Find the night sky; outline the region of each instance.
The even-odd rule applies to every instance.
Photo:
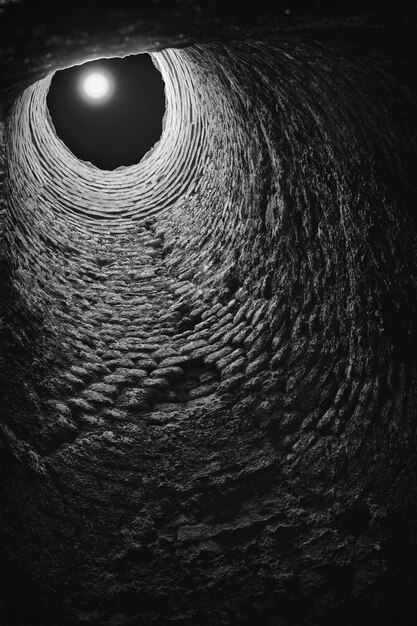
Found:
[[[56,72],[52,80],[47,101],[52,120],[58,135],[77,158],[91,162],[101,169],[112,170],[120,166],[138,163],[147,151],[159,140],[162,130],[162,120],[165,109],[164,83],[159,70],[155,67],[149,54],[141,54],[122,58],[102,59]],[[114,89],[111,97],[105,102],[99,103],[90,101],[83,97],[81,86],[84,76],[90,72],[103,72],[113,79]]]

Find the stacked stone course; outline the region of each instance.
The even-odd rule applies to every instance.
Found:
[[[413,127],[398,119],[413,120],[415,97],[392,76],[386,54],[389,38],[367,53],[366,33],[340,43],[338,34],[307,34],[254,41],[203,44],[151,53],[165,80],[167,110],[161,139],[139,164],[109,172],[77,160],[56,136],[45,103],[51,75],[28,87],[13,104],[7,126],[7,207],[3,247],[7,273],[4,304],[5,412],[2,422],[3,488],[7,502],[13,502],[14,526],[3,531],[17,559],[9,584],[15,608],[29,551],[31,564],[25,590],[42,625],[93,624],[103,626],[151,624],[352,624],[357,599],[366,618],[393,613],[397,598],[410,598],[406,572],[415,554],[409,511],[415,511],[415,499],[407,486],[414,485],[416,359],[415,354],[415,190],[406,184],[412,169],[405,142]],[[396,584],[394,601],[384,592]],[[360,63],[348,47],[361,51]],[[404,573],[395,567],[402,558]]]

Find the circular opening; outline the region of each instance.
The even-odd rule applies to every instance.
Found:
[[[140,54],[123,58],[103,59],[56,72],[52,79],[47,98],[48,107],[56,133],[76,157],[85,161],[89,161],[101,169],[110,170],[138,163],[160,138],[162,131],[162,122],[165,110],[164,82],[159,71],[155,66],[149,54]]]

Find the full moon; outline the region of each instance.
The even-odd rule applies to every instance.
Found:
[[[102,74],[97,72],[88,75],[84,80],[83,87],[86,95],[93,99],[100,99],[106,96],[109,90],[109,82],[107,78]]]
[[[99,65],[94,67],[84,68],[78,80],[78,91],[81,98],[91,105],[101,105],[107,103],[112,97],[115,91],[116,83],[115,78],[111,72]]]

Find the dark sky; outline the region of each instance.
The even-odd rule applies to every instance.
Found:
[[[145,153],[159,140],[162,129],[162,119],[165,109],[164,83],[160,73],[153,64],[151,58],[147,53],[123,58],[103,59],[57,72],[53,77],[47,100],[49,109],[57,134],[77,158],[90,161],[102,169],[112,170],[120,166],[138,163]],[[105,70],[114,80],[114,94],[107,102],[100,104],[92,103],[84,99],[80,92],[79,84],[88,69],[96,71]]]

